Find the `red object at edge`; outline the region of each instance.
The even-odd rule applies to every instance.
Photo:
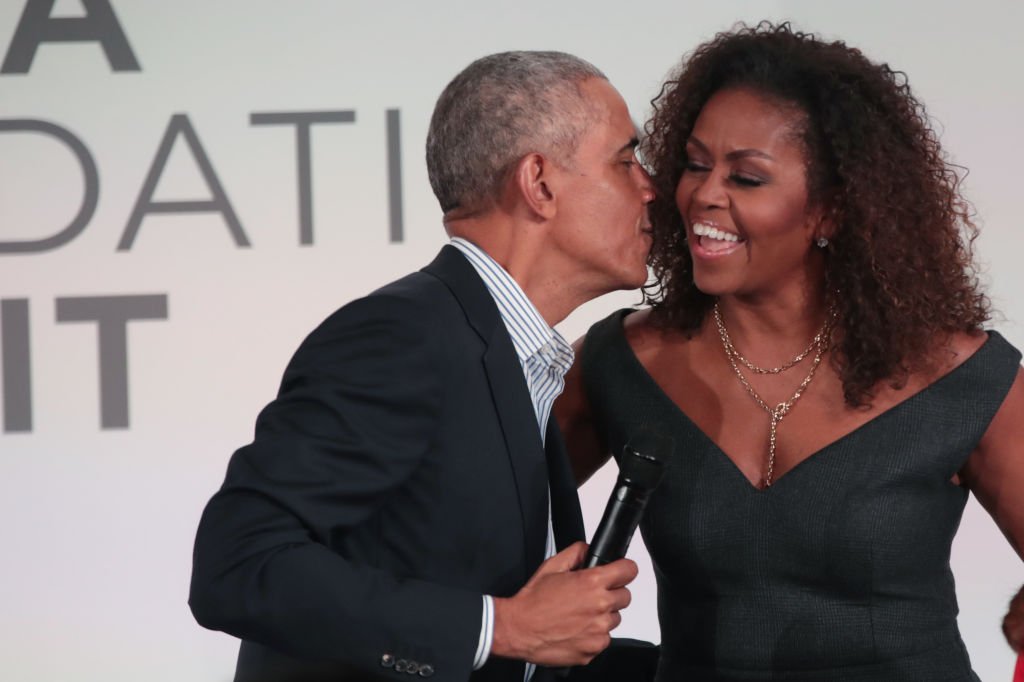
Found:
[[[1022,653],[1018,656],[1013,679],[1013,682],[1024,682],[1024,653]]]

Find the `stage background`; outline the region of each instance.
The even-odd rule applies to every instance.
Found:
[[[1024,5],[1018,1],[825,3],[818,0],[723,2],[543,3],[303,1],[102,0],[28,3],[38,17],[21,23],[25,0],[2,0],[0,12],[0,214],[4,432],[0,436],[0,676],[9,680],[229,680],[237,641],[196,626],[186,606],[193,534],[203,505],[220,483],[230,452],[250,439],[254,415],[275,393],[282,369],[302,336],[336,307],[426,263],[445,239],[426,177],[422,148],[433,101],[449,79],[476,56],[507,49],[558,49],[581,55],[603,68],[642,122],[663,78],[684,52],[738,20],[792,19],[799,27],[842,39],[904,71],[932,114],[951,158],[971,171],[965,187],[984,229],[977,248],[1000,316],[993,325],[1019,347],[1024,346],[1020,220],[1024,44],[1020,39]],[[998,628],[1005,605],[1024,578],[1019,561],[986,514],[971,501],[953,551],[963,634],[982,680],[1010,679],[1013,660]],[[618,634],[658,640],[653,576],[640,542],[631,551],[643,570]],[[636,293],[619,293],[586,305],[559,327],[571,339],[615,307],[638,302]],[[606,467],[581,493],[592,532],[615,475]],[[300,130],[309,131],[308,201],[300,199]],[[52,42],[50,30],[78,31],[86,42]]]

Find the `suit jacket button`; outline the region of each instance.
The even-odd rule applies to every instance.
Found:
[[[408,662],[404,659],[399,659],[394,663],[394,668],[396,672],[402,673],[406,672],[408,666]]]
[[[381,656],[380,664],[382,667],[389,668],[393,667],[395,664],[395,659],[393,655],[389,653],[386,653]]]
[[[433,667],[429,664],[423,664],[419,669],[419,676],[425,678],[432,676],[435,672]]]
[[[420,669],[420,665],[415,661],[409,661],[406,670],[407,674],[416,675]]]

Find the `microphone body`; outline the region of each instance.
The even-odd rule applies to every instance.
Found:
[[[649,453],[641,453],[627,445],[620,461],[620,472],[582,568],[590,568],[606,564],[624,557],[634,533],[642,517],[650,497],[660,482],[664,473],[663,460]]]

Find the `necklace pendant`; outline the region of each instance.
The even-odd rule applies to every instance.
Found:
[[[776,368],[761,368],[754,365],[741,355],[733,345],[726,329],[716,301],[713,311],[714,318],[722,345],[727,359],[738,380],[749,395],[770,416],[767,470],[762,480],[765,489],[773,485],[777,437],[777,426],[794,406],[810,383],[828,347],[831,329],[831,322],[835,315],[834,311],[830,309],[820,331],[816,334],[808,348],[788,362]],[[759,395],[741,371],[737,361],[758,374],[776,374],[790,368],[800,362],[813,350],[815,354],[810,369],[792,397],[772,407]]]

